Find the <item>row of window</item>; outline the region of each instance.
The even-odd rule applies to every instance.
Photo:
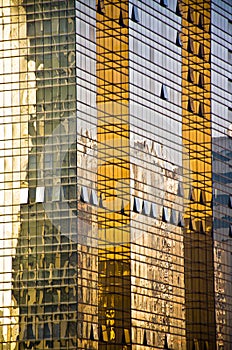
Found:
[[[48,323],[44,323],[44,325],[40,325],[39,333],[39,339],[49,339],[54,340],[59,337],[61,332],[60,328],[60,324],[57,322],[52,324],[52,325]],[[107,327],[105,325],[101,325],[97,330],[97,325],[93,324],[95,325],[91,325],[89,333],[89,339],[93,341],[108,342],[110,337],[109,336]],[[28,340],[35,340],[36,338],[35,333],[33,329],[34,328],[32,324],[28,323],[26,328],[25,329],[23,338]],[[130,333],[128,329],[124,329],[122,333],[122,344],[126,344],[130,343]],[[51,347],[49,342],[49,344],[45,344],[49,347]],[[143,345],[145,345],[144,343],[143,341]],[[30,345],[33,345],[33,341],[32,344]]]
[[[34,199],[35,203],[42,203],[46,200],[47,201],[60,201],[61,197],[61,186],[55,186],[47,188],[43,186],[38,186],[35,190],[35,194],[34,198],[29,198],[31,203]],[[103,204],[101,196],[98,200],[97,191],[93,189],[88,190],[88,188],[84,186],[81,186],[80,197],[80,201],[84,203],[93,205],[103,207]],[[191,201],[198,202],[204,205],[206,204],[206,196],[204,190],[200,190],[200,195],[198,198],[197,193],[195,188],[190,188],[188,197],[187,199]],[[148,209],[148,203],[145,199],[141,205],[142,199],[135,197],[134,202],[134,211],[138,213],[142,213],[149,216]],[[28,204],[28,200],[29,188],[20,188],[20,204]],[[179,181],[177,192],[177,196],[183,197],[183,186]],[[155,204],[153,204],[151,209],[152,217],[156,217],[155,212],[156,212],[155,208]],[[232,195],[230,195],[229,200],[229,207],[232,208]],[[48,189],[50,191],[44,191]]]
[[[132,8],[130,19],[136,23],[139,23],[140,21],[139,13],[138,8],[136,5],[133,5]],[[105,9],[104,0],[98,0],[97,7],[97,12],[100,14],[104,15],[105,13]],[[124,19],[122,10],[120,8],[120,13],[118,21],[119,21],[119,25],[122,27],[125,27]],[[176,13],[179,16],[183,15],[182,14],[179,2],[177,2]],[[160,0],[160,5],[167,8],[168,6],[168,1],[166,0]],[[201,19],[202,24],[203,23],[203,19]]]
[[[107,331],[106,326],[100,326],[99,328],[99,332],[97,332],[94,324],[94,328],[92,325],[91,328],[89,338],[91,340],[98,340],[102,342],[108,342],[109,340],[108,332]],[[130,333],[128,329],[124,329],[122,335],[122,344],[129,344],[130,342]],[[149,337],[146,330],[144,330],[142,338],[142,345],[149,346],[147,345],[152,345]],[[168,350],[169,348],[168,339],[166,335],[165,336],[164,341],[164,345],[163,350]],[[194,350],[198,350],[200,346],[196,347],[195,348],[196,343],[198,346],[198,341],[194,338],[193,345],[194,343],[193,348]]]
[[[133,197],[133,212],[143,215],[158,219],[159,217],[159,209],[157,205],[146,200],[137,197]],[[180,227],[184,227],[185,225],[182,213],[174,209],[163,206],[162,209],[162,220],[163,222],[172,224]],[[88,190],[86,186],[82,186],[80,194],[80,201],[87,204],[104,208],[104,205],[101,197],[98,199],[96,190],[92,189]],[[197,198],[196,189],[192,188],[189,191],[188,199],[194,202],[205,205],[206,203],[205,191],[201,189],[199,198]],[[190,218],[188,223],[186,227],[193,231],[197,231],[203,233],[205,232],[204,222],[199,221],[197,224],[194,219]],[[35,203],[43,203],[45,200],[45,187],[36,187]],[[28,188],[21,188],[21,204],[28,204]],[[61,196],[56,193],[60,193],[60,187],[54,187],[54,193],[57,195],[53,197],[53,201],[59,201]],[[183,196],[183,189],[181,184],[179,184],[177,196]],[[232,209],[232,195],[230,195],[228,201],[228,207]],[[232,224],[229,227],[229,236],[232,237]],[[123,200],[122,203],[122,208],[121,212],[123,213]]]
[[[131,15],[131,20],[137,23],[140,21],[138,9],[136,5],[133,5]],[[190,23],[195,24],[194,16],[195,18],[194,10],[190,7],[189,7],[187,15],[187,21]],[[197,27],[203,30],[204,28],[204,17],[202,13],[199,13],[198,20],[196,21]],[[177,1],[176,12],[176,13],[178,16],[182,16],[182,12],[181,7],[179,1]],[[165,0],[161,0],[160,3],[162,6],[167,8],[168,6],[168,2]]]
[[[28,188],[21,188],[20,191],[20,204],[28,204],[28,201],[38,203],[42,203],[46,200],[47,201],[60,201],[61,199],[61,187],[59,186],[54,186],[50,188],[45,188],[44,186],[40,186],[35,188],[35,196],[30,196],[32,198],[29,198],[29,192],[30,193]],[[81,189],[80,199],[83,203],[87,203],[96,206],[101,206],[100,204],[101,198],[99,202],[98,201],[97,192],[93,189],[92,188],[89,195],[88,190],[86,187],[82,186]],[[33,193],[34,195],[34,190]]]
[[[192,113],[194,113],[197,111],[197,114],[202,117],[205,115],[204,105],[203,102],[200,102],[199,101],[197,110],[195,105],[197,101],[193,101],[195,100],[191,97],[188,98],[188,103],[187,110]],[[168,100],[168,92],[167,87],[163,84],[162,83],[160,97],[165,100]],[[199,81],[199,86],[203,84],[203,80],[204,78],[202,74],[200,72]]]
[[[146,200],[143,200],[137,197],[134,197],[133,208],[133,212],[137,213],[154,218],[159,218],[157,205],[155,203],[151,203]],[[172,224],[180,227],[184,227],[184,222],[182,213],[174,209],[170,209],[164,206],[162,209],[162,220],[163,222]]]
[[[176,226],[188,228],[190,231],[194,231],[202,233],[206,233],[206,229],[204,221],[200,220],[195,221],[195,219],[191,217],[188,219],[188,223],[186,226],[183,218],[183,214],[172,208],[171,209],[164,206],[162,208],[162,220],[163,222],[172,224]],[[157,209],[157,205],[154,203],[150,203],[146,200],[142,200],[138,197],[134,197],[134,200],[133,211],[153,218],[158,218]],[[195,200],[192,196],[191,200]],[[190,195],[193,196],[192,194]]]
[[[202,117],[205,115],[204,105],[203,102],[198,102],[198,107],[196,111],[196,105],[197,101],[193,101],[195,100],[191,97],[189,97],[188,100],[188,104],[187,108],[189,112],[194,113],[197,111],[197,114]],[[160,96],[163,100],[167,100],[167,102],[169,98],[168,94],[168,91],[166,85],[162,84],[161,89]],[[198,78],[201,79],[201,83],[203,79],[203,78]]]
[[[89,333],[88,338],[93,341],[108,342],[110,338],[109,332],[111,331],[112,333],[112,329],[108,329],[105,325],[101,325],[98,328],[96,324],[92,324],[88,333]],[[124,328],[121,333],[122,333],[121,344],[126,345],[126,344],[130,344],[131,340],[131,337],[129,329]],[[28,324],[26,329],[25,330],[25,339],[35,339],[32,324]],[[153,344],[150,344],[150,338],[147,334],[147,330],[144,330],[142,338],[142,345],[148,346]],[[47,323],[44,324],[44,329],[43,338],[48,340],[51,336],[50,330]],[[165,335],[164,340],[164,345],[163,349],[168,350],[169,348],[168,339],[167,335]],[[55,333],[57,332],[52,332]]]

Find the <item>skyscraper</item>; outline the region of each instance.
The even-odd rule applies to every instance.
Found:
[[[71,349],[128,350],[153,349],[198,350],[231,350],[232,311],[231,288],[232,260],[231,256],[232,222],[231,162],[232,22],[231,0],[69,0],[0,0],[0,47],[0,170],[0,349]]]

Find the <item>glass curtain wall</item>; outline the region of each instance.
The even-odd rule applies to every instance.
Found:
[[[211,52],[211,74],[212,120],[213,182],[214,246],[215,291],[216,333],[217,348],[220,350],[230,350],[232,341],[232,301],[231,296],[232,292],[231,288],[232,258],[231,252],[232,246],[232,215],[231,211],[232,205],[232,185],[231,168],[232,152],[231,125],[232,121],[231,96],[232,88],[231,81],[231,44],[232,24],[231,20],[232,12],[231,1],[221,1],[211,0],[211,37],[212,41]]]
[[[180,13],[176,13],[176,1],[130,1],[129,8],[129,38],[130,98],[130,142],[131,216],[131,308],[133,349],[186,349],[184,305],[185,301],[183,231],[182,148],[181,63],[181,45],[175,43],[181,32],[181,18]]]
[[[0,349],[86,349],[121,350],[164,349],[229,350],[231,342],[231,223],[231,112],[230,99],[232,90],[230,37],[232,32],[229,0],[184,0],[180,1],[118,0],[58,0],[0,0],[0,292]]]
[[[212,162],[211,139],[211,112],[210,89],[210,1],[201,2],[192,0],[182,1],[182,39],[183,43],[182,54],[182,90],[183,124],[182,128],[184,149],[184,171],[185,211],[185,233],[184,238],[186,305],[186,316],[187,348],[204,348],[215,349],[215,329],[213,268],[212,231]]]
[[[98,193],[100,198],[98,214],[99,256],[98,260],[99,266],[99,325],[100,329],[99,342],[99,349],[131,349],[130,326],[131,326],[130,295],[130,198],[129,134],[129,115],[128,100],[129,96],[128,67],[128,1],[105,0],[96,2],[97,10],[96,38],[97,48],[97,102],[98,124],[97,132],[98,148]]]

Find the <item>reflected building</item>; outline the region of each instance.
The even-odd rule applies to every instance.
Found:
[[[39,349],[67,349],[132,350],[153,349],[196,350],[229,350],[231,346],[231,249],[232,225],[231,220],[232,196],[230,188],[231,137],[230,132],[231,116],[231,58],[232,8],[229,0],[166,0],[119,0],[58,0],[1,0],[0,5],[0,114],[0,245],[0,349],[8,350]]]
[[[231,213],[231,174],[230,169],[232,140],[227,136],[213,138],[213,158],[214,180],[214,198],[213,202],[214,218],[214,243],[215,265],[215,290],[217,330],[218,349],[229,349],[231,342],[231,281],[230,283],[232,257],[231,250],[231,224],[232,220]]]

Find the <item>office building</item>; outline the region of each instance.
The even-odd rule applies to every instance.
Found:
[[[232,81],[231,69],[232,57],[232,0],[38,0],[0,0],[0,245],[0,349],[8,350],[39,349],[64,349],[134,350],[151,349],[196,350],[230,350],[232,345],[231,252],[232,243],[231,138],[232,107],[231,103]]]

